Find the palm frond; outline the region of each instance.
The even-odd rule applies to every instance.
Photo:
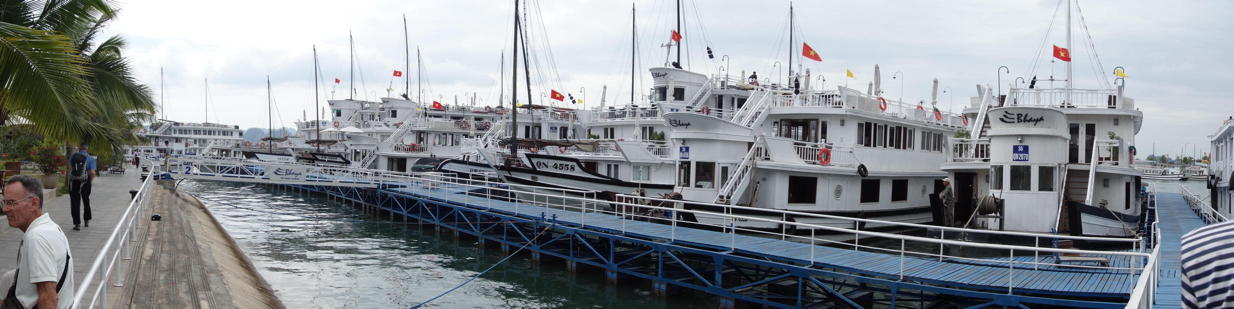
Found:
[[[99,127],[83,120],[99,112],[91,98],[90,85],[86,79],[90,74],[68,38],[64,36],[7,23],[0,22],[0,111],[30,120],[41,133],[50,138],[72,141],[83,133],[102,132]]]

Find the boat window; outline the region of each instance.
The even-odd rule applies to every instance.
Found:
[[[1031,191],[1031,166],[1017,165],[1012,165],[1010,168],[1010,178],[1009,189],[1016,191]]]
[[[808,203],[812,204],[816,202],[817,189],[817,177],[789,176],[787,189],[788,203]]]
[[[695,188],[705,188],[707,189],[714,188],[715,180],[715,162],[697,162],[697,166],[695,168]]]
[[[728,182],[729,180],[730,172],[729,171],[730,167],[726,165],[720,167],[720,181],[719,186],[721,187],[725,186]]]
[[[632,165],[632,180],[639,181],[650,181],[650,166],[642,165]]]
[[[827,124],[829,124],[825,121],[821,121],[819,124],[819,130],[818,128],[819,136],[819,142],[825,142],[827,139],[827,132],[828,128]]]
[[[685,88],[681,87],[675,87],[673,90],[673,100],[676,101],[684,101],[685,99]]]
[[[390,113],[390,117],[393,118],[397,118],[398,116],[398,110],[391,110]]]
[[[861,203],[874,203],[878,202],[879,198],[880,186],[880,179],[863,179],[861,183],[861,187],[860,200]]]
[[[1051,166],[1038,166],[1038,191],[1054,191],[1054,185],[1055,167]]]
[[[667,97],[667,87],[655,87],[655,95],[656,101],[665,101]]]
[[[868,135],[865,130],[865,126],[864,123],[859,122],[858,124],[857,122],[857,139],[856,143],[857,145],[866,146],[865,142],[867,139],[867,135]]]
[[[992,165],[989,175],[991,183],[991,189],[998,190],[1003,190],[1002,182],[1003,184],[1003,166],[999,165]]]
[[[892,179],[892,184],[891,201],[894,202],[899,201],[903,201],[907,200],[908,192],[908,179]]]
[[[690,161],[680,161],[678,168],[678,186],[683,187],[690,187],[690,177],[691,165]]]
[[[612,178],[619,179],[619,165],[617,164],[606,164],[606,174],[607,176]]]

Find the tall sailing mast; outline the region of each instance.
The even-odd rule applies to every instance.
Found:
[[[1072,53],[1073,55],[1071,26],[1072,26],[1071,13],[1072,9],[1071,0],[1063,0],[1067,2],[1066,27],[1066,49],[1069,59]],[[1072,98],[1072,89],[1074,89],[1073,79],[1072,62],[1070,61],[1065,61],[1066,71],[1067,76],[1066,81],[1067,104],[1075,104]]]
[[[165,91],[164,72],[162,67],[160,67],[160,97],[159,106],[160,118],[166,119],[165,112]]]
[[[267,140],[270,152],[273,152],[274,135],[272,127],[272,105],[271,84],[269,76],[267,76],[267,105],[268,123]]]
[[[786,83],[791,84],[793,76],[793,69],[794,49],[795,51],[794,42],[794,14],[793,9],[792,2],[790,2],[790,17],[789,22],[790,30],[789,39],[788,46],[789,44],[788,57],[788,78]]]
[[[519,17],[519,0],[514,0],[514,7],[513,18],[514,22],[513,41],[512,45],[513,49],[512,62],[512,85],[511,108],[511,121],[510,134],[511,138],[510,145],[510,157],[517,158],[518,145],[517,144],[517,131],[518,127],[517,116],[517,66],[518,60],[520,24]]]
[[[409,49],[408,28],[407,24],[406,15],[403,15],[404,31],[405,55],[405,63],[404,72],[410,73],[409,70],[410,62],[409,57]],[[409,76],[404,76],[405,80],[405,93],[409,101],[410,95],[410,74],[406,74]]]
[[[354,39],[352,35],[351,31],[349,31],[349,100],[354,100],[354,90],[355,92],[354,83]]]
[[[635,84],[636,70],[635,66],[636,58],[637,39],[636,35],[637,31],[636,24],[636,10],[635,5],[632,4],[631,24],[632,28],[631,37],[631,74],[630,103],[632,107],[635,103]]]
[[[316,119],[316,123],[314,124],[316,140],[314,144],[317,152],[320,152],[320,146],[322,139],[320,135],[321,129],[320,130],[321,120],[321,111],[319,105],[319,92],[318,87],[319,85],[318,80],[319,74],[318,70],[319,68],[317,55],[317,51],[314,44],[313,48],[314,64],[314,99]]]
[[[681,26],[681,0],[676,0],[676,31],[684,37],[684,31]],[[684,66],[681,60],[681,52],[682,42],[678,42],[676,60],[677,66],[682,69]]]

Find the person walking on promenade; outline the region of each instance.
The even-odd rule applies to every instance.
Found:
[[[91,206],[89,196],[91,192],[92,181],[96,175],[95,160],[89,153],[86,145],[82,145],[79,151],[72,154],[69,159],[70,173],[69,172],[70,184],[70,204],[71,208],[70,212],[72,216],[74,226],[73,230],[80,230],[81,225],[84,221],[85,226],[89,228],[89,222],[92,218]]]
[[[19,175],[3,182],[3,198],[0,208],[8,220],[8,225],[23,231],[22,243],[17,250],[16,268],[12,286],[8,287],[0,308],[71,308],[75,287],[74,274],[69,244],[63,231],[43,209],[43,186],[38,179],[25,175]],[[6,247],[4,253],[12,252]]]

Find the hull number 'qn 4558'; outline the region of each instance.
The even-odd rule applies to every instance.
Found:
[[[550,164],[545,162],[536,162],[536,167],[539,169],[550,169],[559,171],[563,171],[572,172],[578,170],[574,164],[566,163],[554,163]]]

